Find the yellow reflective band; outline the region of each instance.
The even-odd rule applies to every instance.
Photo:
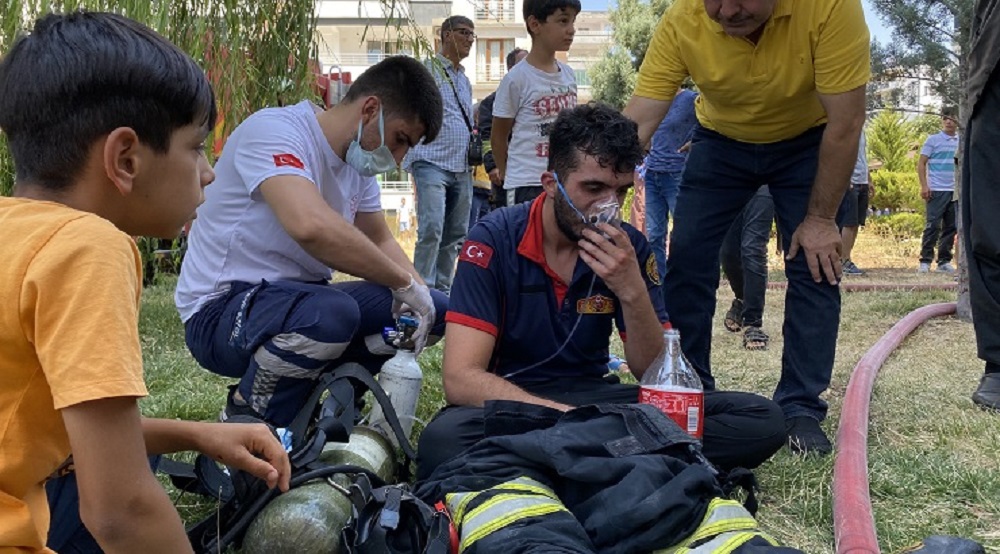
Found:
[[[655,554],[678,554],[690,552],[705,553],[724,552],[705,548],[705,544],[716,544],[719,536],[731,537],[733,532],[749,532],[751,538],[760,533],[756,521],[748,511],[737,501],[720,498],[713,498],[710,503],[705,515],[696,531],[679,543],[667,549],[658,550]],[[694,549],[690,549],[691,545],[712,537],[717,538]],[[763,537],[771,542],[770,537]],[[744,533],[738,533],[741,537]]]
[[[463,519],[465,510],[470,502],[483,491],[478,492],[456,493],[447,493],[445,497],[446,503],[455,523],[460,526]]]
[[[445,500],[454,522],[460,526],[465,517],[465,511],[471,501],[482,493],[488,493],[492,490],[512,490],[528,492],[544,496],[555,500],[559,500],[553,490],[538,481],[528,477],[520,477],[483,491],[460,493],[449,493],[445,495]]]
[[[667,551],[663,550],[657,551],[653,554],[658,554],[668,552],[672,554],[732,554],[732,552],[755,537],[760,535],[755,532],[746,531],[721,534],[709,541],[693,548],[683,547]]]
[[[462,522],[463,526],[467,526],[474,532],[479,526],[495,519],[500,516],[496,512],[502,509],[504,513],[513,512],[536,505],[543,505],[554,504],[562,506],[560,501],[536,495],[508,494],[497,494],[497,495],[485,501],[480,505],[473,509],[464,517]]]
[[[733,519],[716,522],[710,525],[700,528],[685,542],[689,544],[727,532],[738,531],[754,531],[757,527],[756,521],[752,518],[740,518],[738,519]]]
[[[529,478],[523,477],[496,486],[489,490],[513,490],[533,493],[558,500],[558,498],[552,490],[539,482]]]
[[[754,538],[757,534],[753,532],[739,532],[730,534],[729,533],[721,535],[710,542],[714,542],[724,538],[729,535],[729,539],[724,541],[723,544],[711,550],[704,550],[713,554],[730,554],[735,550],[747,542]],[[708,544],[703,546],[709,546]]]
[[[511,508],[508,504],[519,501],[509,499],[497,507],[498,514],[493,519],[488,519],[478,526],[472,525],[473,531],[463,534],[458,552],[462,552],[479,540],[495,532],[521,520],[533,517],[537,517],[562,511],[569,512],[562,504],[552,500],[535,497],[531,500],[534,506],[526,505],[514,507],[510,512],[506,511]]]

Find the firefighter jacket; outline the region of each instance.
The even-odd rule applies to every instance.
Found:
[[[508,401],[486,402],[485,415],[485,439],[437,468],[427,480],[418,483],[414,493],[430,504],[444,499],[459,530],[461,553],[647,553],[659,550],[680,553],[741,553],[740,545],[760,544],[769,553],[799,551],[771,547],[776,543],[758,530],[753,516],[736,502],[725,500],[715,469],[701,454],[699,443],[656,408],[644,404],[583,406],[564,413],[544,407]]]

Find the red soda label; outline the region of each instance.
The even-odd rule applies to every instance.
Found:
[[[654,388],[641,386],[639,396],[639,401],[656,407],[678,424],[682,429],[695,438],[701,440],[703,433],[704,405],[704,396],[703,392],[691,389],[669,388]]]

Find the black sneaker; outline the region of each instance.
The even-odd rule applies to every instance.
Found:
[[[785,421],[789,447],[794,453],[803,454],[812,454],[825,455],[831,453],[833,448],[831,443],[822,429],[818,420],[807,416],[791,417]]]
[[[219,416],[219,421],[224,422],[231,417],[236,416],[249,416],[260,420],[264,419],[262,415],[257,412],[241,399],[239,401],[234,397],[238,389],[238,385],[230,385],[228,394],[225,408],[221,412]]]
[[[842,274],[847,275],[852,275],[856,276],[865,274],[865,272],[856,266],[852,260],[848,259],[842,262]]]
[[[972,401],[978,406],[985,409],[1000,410],[1000,373],[987,373],[982,376],[979,386],[972,396]]]

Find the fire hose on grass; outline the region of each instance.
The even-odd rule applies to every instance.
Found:
[[[879,369],[888,357],[911,332],[931,318],[955,314],[956,304],[952,302],[933,304],[914,310],[898,322],[866,352],[855,367],[846,390],[837,435],[833,482],[833,513],[836,554],[880,554],[876,535],[869,490],[867,452],[869,405],[874,382]],[[952,554],[983,552],[982,546],[966,539],[934,536],[925,540],[922,548],[916,552]],[[936,285],[924,285],[919,290],[928,290]],[[901,290],[912,290],[903,286]],[[863,287],[873,285],[853,285]]]

